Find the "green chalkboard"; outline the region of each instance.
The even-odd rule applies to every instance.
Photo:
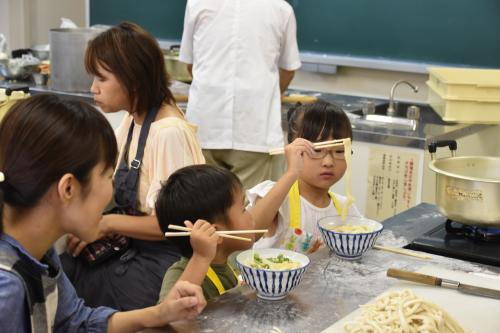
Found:
[[[90,25],[101,24],[110,25],[114,25],[124,21],[131,21],[140,25],[159,39],[172,40],[181,40],[183,27],[184,15],[187,0],[89,0]]]
[[[381,60],[390,60],[417,63],[431,63],[483,67],[500,68],[500,0],[287,0],[293,7],[297,18],[299,47],[302,52],[306,52]],[[181,40],[182,28],[186,0],[90,0],[90,24],[115,24],[124,20],[131,20],[143,26],[160,39]]]

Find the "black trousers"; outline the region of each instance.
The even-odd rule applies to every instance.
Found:
[[[180,255],[175,246],[167,241],[158,242],[137,240],[133,239],[130,247],[125,253],[112,257],[97,265],[91,266],[79,258],[74,258],[66,252],[60,256],[63,269],[74,286],[78,296],[82,298],[88,306],[94,307],[101,306],[107,306],[121,311],[125,311],[147,307],[156,304],[165,272],[172,264],[180,259]]]

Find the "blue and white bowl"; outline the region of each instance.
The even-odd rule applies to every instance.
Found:
[[[347,216],[346,220],[343,222],[340,216],[331,216],[323,218],[318,221],[318,226],[325,242],[330,249],[340,258],[348,260],[355,260],[360,259],[362,255],[374,245],[376,240],[383,230],[383,225],[376,221],[359,216]],[[345,224],[359,226],[366,226],[370,228],[371,232],[361,233],[348,233],[331,230],[331,227]]]
[[[256,291],[258,297],[267,300],[279,300],[285,298],[287,294],[299,284],[310,262],[309,258],[305,255],[292,251],[274,248],[247,250],[240,253],[236,258],[237,265],[240,270],[243,279],[252,289]],[[283,270],[259,269],[251,267],[248,263],[252,261],[254,252],[263,258],[276,257],[281,254],[288,258],[301,264],[298,268]]]

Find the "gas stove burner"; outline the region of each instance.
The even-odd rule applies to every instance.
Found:
[[[448,234],[463,236],[474,240],[478,240],[488,242],[500,242],[500,228],[483,227],[467,225],[448,219],[447,218],[445,225],[446,230]]]

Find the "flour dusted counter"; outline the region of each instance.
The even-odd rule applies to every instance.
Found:
[[[215,332],[219,333],[230,332],[284,332],[288,333],[319,332],[323,331],[348,314],[388,289],[402,284],[397,280],[386,277],[386,270],[390,267],[413,271],[419,270],[425,266],[455,271],[459,273],[472,272],[471,276],[486,273],[499,275],[500,268],[437,256],[432,256],[431,261],[375,250],[371,250],[364,254],[360,261],[341,261],[324,248],[310,257],[311,263],[298,287],[289,294],[287,298],[280,301],[264,301],[256,298],[255,293],[245,286],[237,288],[210,302],[197,320],[173,323],[171,327],[144,331],[149,333],[168,332]],[[433,205],[422,204],[385,222],[386,228],[377,243],[388,246],[404,246],[433,226],[442,222],[443,217]],[[454,307],[444,309],[452,315],[458,310],[457,306],[463,309],[463,304],[458,304]],[[491,333],[487,330],[481,330],[481,326],[468,327],[479,333]],[[491,314],[492,325],[498,325],[498,318]],[[446,290],[446,294],[456,298],[455,290]],[[420,288],[417,284],[408,286],[416,291]],[[480,307],[482,302],[476,298],[475,301]],[[498,284],[499,280],[490,279]]]

